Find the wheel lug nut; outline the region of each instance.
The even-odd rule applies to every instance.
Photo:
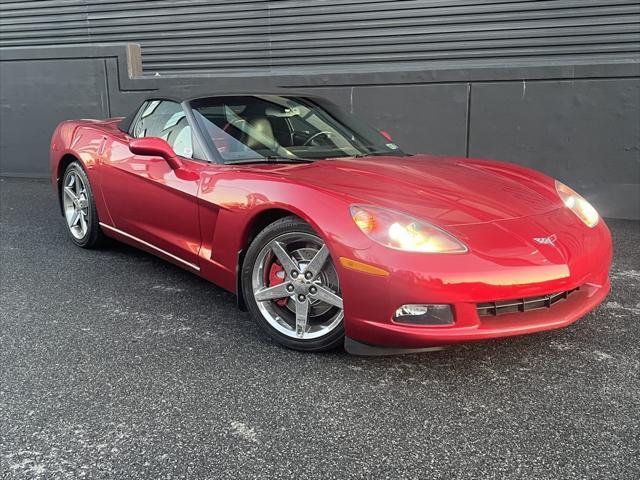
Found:
[[[288,285],[287,287],[287,291],[292,292],[294,290],[294,286],[292,285]]]
[[[311,287],[310,287],[309,291],[311,294],[315,294],[317,292],[317,288],[313,286]]]
[[[298,277],[298,272],[294,270],[294,271],[291,272],[291,277],[295,279],[296,278]]]
[[[312,272],[306,272],[305,274],[305,278],[307,279],[311,279],[313,276]]]
[[[303,295],[299,295],[298,298],[298,300],[302,302],[303,301],[305,300],[305,296]]]

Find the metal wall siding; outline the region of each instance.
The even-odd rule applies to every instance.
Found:
[[[586,60],[629,59],[640,55],[640,0],[530,0],[517,2],[501,0],[406,0],[402,1],[360,0],[229,0],[212,2],[207,0],[102,0],[25,0],[0,2],[0,46],[9,47],[135,42],[142,45],[144,73],[182,74],[187,73],[220,73],[228,74],[254,72],[270,73],[359,71],[369,69],[383,71],[434,65],[467,66],[478,64],[540,63],[557,60]]]

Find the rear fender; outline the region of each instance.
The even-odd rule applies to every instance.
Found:
[[[105,143],[107,139],[107,134],[94,126],[86,126],[73,122],[63,122],[55,131],[51,141],[50,156],[51,181],[58,199],[60,198],[61,181],[67,166],[73,161],[77,161],[81,164],[89,179],[99,217],[103,219],[110,219],[102,194],[100,182],[100,170],[102,166],[102,155]]]

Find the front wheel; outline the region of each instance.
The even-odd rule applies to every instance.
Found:
[[[306,351],[320,351],[332,349],[341,345],[344,339],[343,304],[338,275],[325,243],[309,225],[297,217],[286,217],[271,224],[257,236],[250,246],[243,264],[242,277],[245,302],[254,318],[267,334],[286,347]]]

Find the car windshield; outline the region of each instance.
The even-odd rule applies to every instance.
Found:
[[[265,95],[261,96],[242,96],[216,97],[193,100],[190,104],[196,119],[224,162],[228,163],[255,160],[313,160],[344,157],[356,157],[376,155],[406,155],[389,138],[328,102],[300,97]]]

